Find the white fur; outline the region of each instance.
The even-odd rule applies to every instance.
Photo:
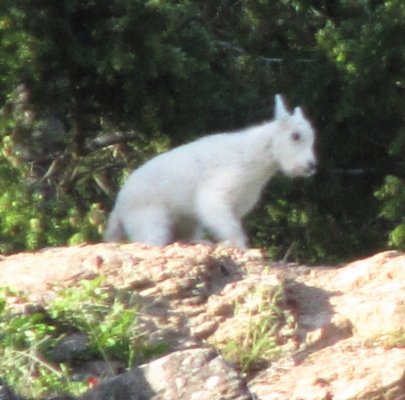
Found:
[[[277,94],[274,120],[236,132],[210,135],[157,156],[138,168],[131,174],[119,193],[104,236],[105,241],[119,241],[127,237],[132,241],[161,246],[178,240],[197,241],[203,238],[204,230],[208,230],[217,240],[226,241],[237,247],[247,248],[247,240],[242,227],[241,220],[256,204],[265,185],[276,172],[280,171],[291,177],[309,175],[314,172],[316,161],[314,153],[314,133],[310,124],[305,118],[300,108],[296,108],[291,115],[288,111],[281,96]]]

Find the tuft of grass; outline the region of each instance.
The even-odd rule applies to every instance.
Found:
[[[282,345],[288,337],[291,337],[295,328],[291,329],[295,324],[294,319],[284,305],[283,292],[281,287],[259,287],[251,290],[244,303],[235,305],[234,315],[240,316],[244,314],[247,322],[239,333],[233,338],[229,340],[223,345],[217,346],[226,359],[236,364],[244,376],[251,376],[256,372],[279,358],[282,353]]]
[[[30,312],[18,312],[10,303],[10,298],[20,299],[20,294],[9,289],[0,289],[0,376],[16,391],[23,396],[35,399],[67,393],[77,397],[89,388],[89,383],[72,381],[71,376],[72,364],[60,363],[52,361],[52,349],[68,332],[81,332],[88,337],[88,345],[84,351],[71,362],[77,364],[89,360],[104,360],[107,364],[113,361],[121,361],[128,369],[137,364],[167,351],[165,344],[149,345],[137,326],[139,307],[126,291],[116,292],[104,285],[102,277],[89,281],[81,281],[78,286],[66,289],[59,293],[56,298],[41,310]]]
[[[373,337],[366,340],[365,345],[369,347],[381,346],[386,349],[397,348],[405,348],[405,330],[403,327],[402,329],[398,329],[382,334],[377,337]]]
[[[74,288],[66,289],[46,307],[50,317],[67,329],[74,329],[87,335],[89,340],[89,345],[86,351],[81,356],[81,361],[100,356],[106,361],[113,359],[125,362],[127,368],[133,367],[137,351],[141,349],[135,344],[141,344],[141,336],[137,329],[138,306],[131,299],[124,301],[123,295],[119,293],[113,293],[102,285],[103,280],[99,277],[94,280],[80,282],[80,289]]]

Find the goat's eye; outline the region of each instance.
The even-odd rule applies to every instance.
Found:
[[[294,142],[298,142],[300,141],[302,137],[300,133],[298,132],[293,132],[291,136],[291,137]]]

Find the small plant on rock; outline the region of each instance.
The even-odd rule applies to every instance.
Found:
[[[402,329],[397,329],[392,331],[381,334],[377,337],[371,337],[366,341],[365,345],[369,347],[381,346],[386,349],[397,348],[405,348],[405,328],[400,328]]]
[[[238,320],[245,320],[244,327],[241,333],[230,339],[223,345],[218,346],[224,357],[237,365],[243,375],[249,376],[280,357],[282,350],[282,345],[286,340],[292,336],[295,331],[294,326],[294,320],[291,314],[285,307],[283,297],[283,293],[281,287],[268,287],[260,286],[250,291],[242,304],[236,304],[234,314],[238,316]],[[246,318],[241,318],[243,314]]]
[[[55,299],[43,308],[20,312],[10,299],[16,303],[25,301],[19,294],[8,289],[3,289],[0,293],[0,376],[21,395],[34,399],[65,393],[76,395],[81,394],[101,378],[77,381],[72,378],[72,369],[84,361],[101,360],[108,366],[114,362],[120,362],[124,370],[140,362],[166,351],[166,345],[149,345],[138,329],[139,306],[124,291],[116,292],[104,285],[101,277],[94,280],[80,282],[79,286],[66,289],[59,293]],[[78,332],[86,336],[88,344],[84,350],[61,362],[53,356],[53,349],[66,335],[73,332]],[[113,367],[109,366],[112,374]]]
[[[0,293],[0,376],[5,379],[7,383],[23,395],[37,398],[45,392],[50,394],[64,391],[77,394],[83,391],[87,387],[81,382],[73,382],[69,379],[66,366],[54,364],[44,356],[55,343],[55,339],[58,335],[57,328],[49,319],[46,313],[42,309],[31,312],[19,312],[7,303],[10,298],[22,300],[15,291],[8,289],[2,289]]]
[[[130,300],[124,301],[123,294],[117,293],[113,296],[112,292],[102,285],[102,280],[100,278],[90,281],[81,281],[80,290],[73,288],[66,289],[46,308],[52,319],[61,322],[66,329],[74,329],[87,335],[89,340],[88,348],[81,356],[82,360],[101,356],[106,362],[113,358],[125,363],[127,368],[133,366],[138,348],[134,345],[141,342],[137,326],[138,306]]]

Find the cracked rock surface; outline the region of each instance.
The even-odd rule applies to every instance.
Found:
[[[64,248],[52,248],[32,253],[23,253],[0,258],[0,286],[11,286],[24,292],[29,304],[23,305],[28,309],[48,302],[61,289],[73,286],[82,280],[103,276],[111,287],[130,292],[141,307],[139,325],[150,341],[167,343],[170,350],[167,355],[126,372],[118,365],[111,374],[80,398],[84,400],[131,399],[199,399],[356,400],[405,400],[405,255],[397,252],[386,252],[338,267],[313,267],[267,262],[258,250],[241,251],[217,245],[175,245],[159,248],[135,244],[97,244]],[[294,319],[294,334],[288,333],[282,338],[283,352],[279,360],[267,362],[253,374],[246,376],[223,358],[215,348],[244,334],[253,317],[260,317],[261,310],[253,294],[274,288],[281,291],[288,311]],[[62,345],[61,357],[69,357],[69,351],[79,351],[87,338],[69,336]],[[0,383],[0,399],[19,399],[5,383]],[[80,373],[87,374],[83,365]]]

